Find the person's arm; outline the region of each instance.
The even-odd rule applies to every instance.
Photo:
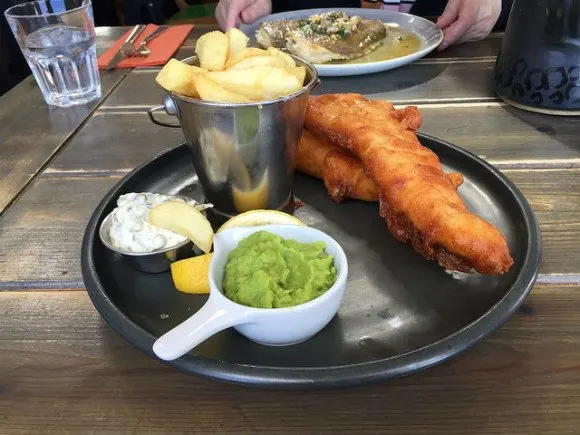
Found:
[[[272,10],[272,4],[271,0],[220,0],[216,8],[216,18],[221,28],[225,31],[242,23],[250,23],[263,16],[270,14]]]
[[[449,0],[443,13],[438,19],[436,23],[444,32],[444,39],[439,49],[443,49],[454,43],[479,40],[488,36],[500,16],[502,8],[502,0]]]

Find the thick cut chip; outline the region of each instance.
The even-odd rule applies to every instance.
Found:
[[[229,45],[227,59],[232,59],[236,55],[246,48],[249,38],[241,31],[234,27],[225,32],[228,39]]]
[[[207,74],[208,78],[223,87],[234,92],[237,92],[253,100],[259,100],[275,98],[291,94],[301,88],[302,84],[297,77],[286,68],[281,68],[266,66],[257,66],[257,67],[235,70],[229,70],[218,72],[211,72]]]
[[[207,101],[226,103],[244,103],[252,101],[245,96],[233,91],[224,88],[210,79],[203,75],[197,74],[194,78],[195,89],[196,89],[201,99]]]
[[[301,87],[304,83],[306,76],[306,68],[302,66],[298,67],[293,67],[285,68],[288,72],[296,77],[301,85]]]
[[[196,44],[195,52],[199,59],[200,67],[207,70],[214,71],[220,71],[225,68],[228,52],[229,43],[228,38],[225,34],[219,31],[212,31],[201,36],[198,40]]]
[[[281,69],[283,68],[271,68],[271,72],[267,74],[262,84],[264,98],[275,98],[285,96],[293,93],[302,88],[304,79],[300,80],[289,68]]]
[[[231,29],[225,33],[218,31],[207,32],[198,39],[195,51],[199,61],[199,67],[194,66],[172,59],[156,77],[157,82],[167,90],[186,96],[197,98],[207,101],[227,103],[243,103],[273,99],[288,95],[297,91],[303,86],[307,71],[303,66],[298,67],[291,56],[277,49],[271,47],[266,50],[247,46],[248,37],[237,29]]]
[[[239,69],[250,68],[258,66],[269,66],[285,68],[287,63],[281,58],[272,56],[253,56],[244,59],[237,63],[233,65],[230,69]]]
[[[288,54],[278,49],[273,47],[268,47],[267,51],[270,55],[282,58],[286,62],[286,66],[290,67],[294,67],[297,65],[296,64],[293,58]]]
[[[232,57],[228,59],[224,68],[229,69],[237,63],[249,57],[256,56],[269,56],[268,52],[262,49],[250,47],[251,48],[245,48]]]
[[[196,75],[206,71],[198,67],[186,64],[175,59],[170,59],[169,61],[158,74],[155,80],[165,89],[171,92],[191,97],[198,97],[193,80]]]

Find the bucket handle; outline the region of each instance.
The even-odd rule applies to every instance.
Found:
[[[155,124],[163,127],[178,128],[182,127],[178,124],[169,123],[164,121],[162,121],[156,118],[155,113],[161,111],[166,111],[165,109],[165,105],[160,105],[151,108],[147,110],[147,113],[151,121]]]

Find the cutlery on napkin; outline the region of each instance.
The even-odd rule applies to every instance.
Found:
[[[115,68],[126,68],[145,67],[165,65],[182,44],[194,27],[193,25],[176,25],[169,26],[167,30],[151,41],[147,45],[150,51],[149,55],[145,57],[127,57],[117,64]],[[98,58],[98,65],[99,69],[105,69],[108,63],[120,49],[129,34],[132,30],[129,30]],[[141,41],[153,33],[159,26],[150,23],[136,40],[133,46],[138,47]]]

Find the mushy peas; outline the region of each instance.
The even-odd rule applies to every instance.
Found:
[[[299,305],[315,299],[325,293],[336,281],[336,270],[333,264],[333,258],[325,252],[326,242],[302,243],[292,240],[287,240],[266,231],[259,231],[242,240],[236,248],[230,252],[222,287],[226,297],[239,304],[259,308],[281,308]]]

